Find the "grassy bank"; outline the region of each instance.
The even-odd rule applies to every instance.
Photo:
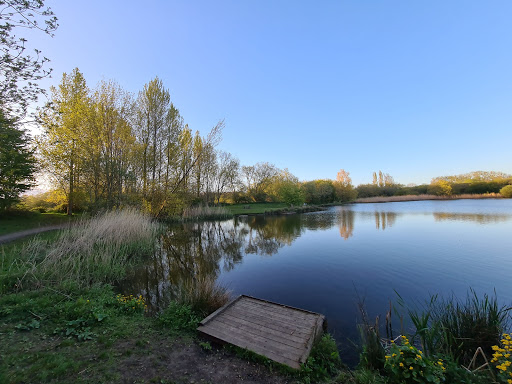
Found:
[[[312,205],[291,207],[284,203],[252,203],[250,204],[243,204],[229,205],[225,207],[231,214],[236,215],[255,215],[257,214],[274,215],[296,213],[302,213],[320,211],[325,209],[325,206]]]
[[[390,334],[381,337],[381,325],[366,318],[361,327],[363,346],[360,365],[355,371],[344,368],[334,339],[326,334],[299,371],[294,371],[242,349],[218,347],[198,338],[195,331],[199,321],[228,300],[229,292],[211,279],[198,279],[181,287],[175,300],[158,315],[148,316],[146,298],[133,291],[120,295],[114,290],[114,283],[125,276],[128,270],[149,255],[159,233],[159,226],[135,210],[108,213],[77,224],[73,228],[47,237],[3,246],[0,250],[0,383],[87,383],[110,382],[143,383],[238,382],[247,381],[255,383],[319,383],[383,384],[432,382],[486,384],[491,382],[506,383],[511,369],[512,340],[501,335],[509,330],[509,308],[500,307],[495,296],[479,297],[472,291],[465,300],[433,298],[422,307],[411,307],[399,299],[396,310],[408,317],[413,327],[404,329],[402,320],[394,336],[390,322],[385,325]],[[479,346],[492,362],[490,368],[474,374],[465,369]]]
[[[469,199],[489,199],[502,198],[501,194],[492,193],[487,194],[466,194],[447,196],[429,195],[425,194],[421,195],[388,196],[373,197],[365,198],[359,198],[354,201],[354,203],[373,203],[396,202],[411,201],[434,200],[446,200]]]
[[[81,216],[75,215],[71,217],[64,214],[56,213],[42,213],[26,211],[13,211],[15,212],[10,212],[0,215],[0,236],[7,234],[35,228],[65,224],[76,220]]]
[[[244,378],[263,383],[282,383],[291,381],[314,382],[313,378],[328,377],[332,369],[340,363],[333,340],[329,341],[334,360],[325,367],[324,358],[312,358],[302,371],[296,372],[262,358],[249,361],[238,357],[248,352],[215,346],[197,338],[195,330],[200,319],[225,303],[229,297],[227,290],[216,285],[213,280],[203,279],[182,287],[179,297],[158,315],[149,317],[145,298],[134,294],[125,296],[116,294],[113,283],[124,276],[129,268],[148,255],[158,233],[158,226],[147,217],[135,211],[119,211],[104,214],[76,224],[70,229],[24,241],[1,246],[0,283],[0,383],[70,383],[126,382],[149,383],[227,382],[239,382]],[[325,353],[325,348],[317,348],[315,353]]]

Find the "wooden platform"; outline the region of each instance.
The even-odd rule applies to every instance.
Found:
[[[249,350],[275,361],[296,369],[300,368],[300,364],[306,362],[314,342],[322,336],[324,319],[323,315],[247,296],[242,295],[219,309],[204,319],[197,329],[202,335],[215,341],[226,342]]]

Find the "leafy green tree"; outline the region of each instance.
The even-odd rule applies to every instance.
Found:
[[[284,181],[279,184],[277,191],[278,199],[283,202],[291,206],[298,206],[304,204],[304,195],[300,188],[299,184],[291,181]]]
[[[512,198],[512,185],[508,185],[504,187],[500,190],[500,193],[503,197],[508,198]]]
[[[29,29],[38,30],[51,37],[58,26],[56,17],[49,7],[45,8],[43,0],[0,0],[0,107],[6,115],[12,115],[23,116],[30,102],[36,101],[38,96],[43,90],[38,86],[37,81],[50,75],[51,69],[46,69],[47,58],[41,55],[41,51],[34,49],[34,55],[27,53],[27,39],[21,36],[20,32]]]
[[[1,110],[0,113],[0,210],[4,211],[19,199],[20,194],[26,191],[33,185],[34,179],[33,175],[36,169],[36,161],[32,150],[28,145],[28,139],[24,132],[17,128],[14,121],[6,118]]]
[[[357,192],[352,185],[352,181],[350,177],[348,172],[342,169],[338,172],[336,181],[333,183],[335,190],[336,196],[338,200],[343,202],[355,200],[357,197]]]
[[[440,180],[436,182],[431,184],[428,189],[428,193],[430,194],[434,194],[440,196],[448,196],[452,195],[452,187],[450,183],[444,180]]]
[[[70,75],[64,73],[61,82],[57,88],[51,87],[52,99],[41,112],[39,118],[41,124],[45,131],[39,139],[39,145],[43,168],[53,177],[55,182],[68,194],[68,202],[67,211],[68,215],[72,215],[73,210],[75,190],[79,184],[84,159],[87,155],[88,149],[84,143],[84,134],[87,130],[90,110],[90,102],[89,91],[83,75],[76,67]]]

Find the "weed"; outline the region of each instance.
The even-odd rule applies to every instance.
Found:
[[[212,351],[212,345],[208,342],[200,342],[199,345],[203,350],[208,352],[211,351]]]
[[[316,343],[312,349],[310,356],[306,362],[301,368],[300,375],[304,383],[314,383],[325,380],[339,373],[342,364],[336,344],[336,342],[330,334],[324,334],[320,340]]]
[[[193,311],[191,306],[186,304],[181,304],[177,302],[171,302],[169,305],[158,317],[159,322],[167,329],[174,333],[182,331],[189,332],[194,332],[200,319],[194,311]]]
[[[202,277],[199,277],[184,284],[179,293],[178,301],[185,304],[190,305],[193,311],[203,316],[205,316],[213,312],[227,303],[230,298],[230,293],[226,287],[219,285],[213,277],[209,276]]]

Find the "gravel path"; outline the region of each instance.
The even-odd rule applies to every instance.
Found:
[[[69,224],[61,224],[57,225],[35,228],[26,230],[7,234],[0,236],[0,244],[7,243],[24,237],[41,233],[54,230],[63,229],[69,226]]]

